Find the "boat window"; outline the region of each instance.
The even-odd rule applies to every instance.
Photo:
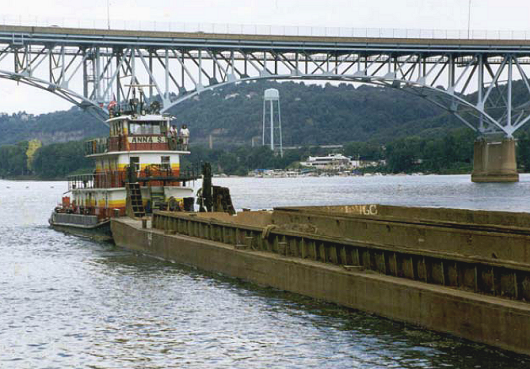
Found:
[[[143,134],[152,135],[157,135],[161,134],[160,126],[160,122],[144,122],[140,123],[136,122],[133,122],[129,123],[129,133],[132,135],[139,135]]]
[[[170,157],[168,156],[162,156],[161,159],[161,168],[164,170],[169,170],[171,167],[170,161]]]
[[[165,122],[161,122],[160,125],[160,133],[165,136],[167,136],[168,128],[168,123],[167,121]]]
[[[140,128],[141,128],[140,124],[134,123],[129,123],[129,134],[133,135],[138,134],[140,134]]]
[[[130,166],[132,169],[133,167],[135,171],[139,171],[140,169],[139,157],[130,157]]]
[[[114,137],[119,136],[119,135],[124,133],[123,130],[123,121],[115,121],[110,123],[110,133],[112,137]]]

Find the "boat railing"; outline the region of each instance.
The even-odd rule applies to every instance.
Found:
[[[182,136],[176,135],[169,135],[168,138],[168,147],[170,150],[177,151],[187,151],[188,149],[188,145],[184,143],[184,139]]]
[[[184,169],[180,169],[175,171],[169,167],[165,167],[160,165],[152,165],[148,166],[144,169],[136,173],[138,181],[143,182],[154,180],[181,181],[185,182],[195,180],[201,177],[201,172],[198,164],[194,164]]]
[[[82,174],[80,175],[76,175],[68,176],[68,190],[71,190],[83,188],[94,188],[94,175],[92,174]]]
[[[91,174],[87,174],[73,175],[68,177],[68,190],[83,189],[108,188],[123,187],[127,178],[127,173],[124,171],[111,171],[109,172],[104,172]]]
[[[83,174],[73,175],[68,177],[68,190],[108,188],[124,187],[126,182],[138,182],[143,185],[145,185],[150,182],[152,183],[159,182],[160,185],[171,185],[180,182],[184,183],[190,181],[200,178],[201,172],[198,165],[193,165],[183,170],[173,170],[169,167],[164,167],[160,165],[150,165],[143,169],[136,171],[131,171],[127,165],[124,170],[100,172],[91,174]]]

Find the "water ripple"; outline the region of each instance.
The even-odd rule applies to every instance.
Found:
[[[296,295],[157,260],[149,259],[104,243],[98,243],[53,231],[47,227],[48,213],[65,190],[65,183],[0,181],[0,210],[9,216],[0,218],[0,368],[158,368],[181,367],[236,368],[284,367],[288,368],[527,368],[527,358],[495,349],[427,331]],[[519,200],[530,184],[527,177],[512,187],[474,186],[464,177],[417,177],[408,182],[403,177],[359,179],[355,178],[325,178],[293,180],[222,179],[229,186],[238,207],[264,208],[281,205],[371,202],[402,203],[438,206],[483,207],[527,210],[528,204]]]

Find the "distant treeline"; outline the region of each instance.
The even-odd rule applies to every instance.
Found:
[[[29,177],[27,176],[43,179],[61,179],[72,173],[84,171],[90,173],[93,167],[93,161],[84,157],[83,141],[77,141],[48,145],[37,148],[33,153],[30,149],[30,142],[25,141],[14,145],[6,145],[0,147],[0,176],[6,178]]]
[[[429,138],[412,136],[395,140],[385,145],[372,142],[351,142],[345,145],[340,152],[353,158],[373,161],[384,160],[386,164],[368,170],[390,173],[405,173],[418,172],[444,174],[470,173],[472,169],[474,133],[470,129],[460,128],[439,137]],[[70,174],[79,173],[91,173],[94,167],[91,159],[85,158],[82,141],[44,145],[31,152],[31,143],[25,142],[0,147],[0,176],[10,178],[28,176],[43,179],[61,179]],[[318,147],[302,147],[298,149],[285,150],[283,157],[276,155],[267,147],[249,147],[243,146],[230,150],[215,149],[211,150],[201,146],[191,147],[191,155],[182,158],[184,168],[195,163],[210,162],[215,172],[233,175],[245,175],[250,171],[256,169],[278,169],[299,168],[299,162],[307,159],[309,155],[326,155],[331,151]],[[517,158],[520,171],[530,171],[530,134],[523,132],[518,135],[517,150]]]
[[[455,130],[440,137],[428,138],[417,137],[413,136],[392,141],[385,146],[375,142],[351,142],[345,145],[342,150],[334,150],[352,158],[372,161],[383,161],[387,164],[368,169],[387,173],[414,172],[437,173],[470,173],[472,169],[473,155],[473,143],[476,135],[469,129],[463,128]],[[214,169],[222,173],[243,175],[254,169],[277,169],[298,168],[300,161],[306,160],[309,155],[326,155],[331,151],[317,147],[304,147],[294,150],[285,150],[283,158],[274,154],[266,147],[251,148],[247,147],[240,147],[234,150],[209,150],[202,147],[195,147],[192,151],[192,155],[185,160],[189,162],[206,161],[212,163]],[[530,139],[525,142],[530,152]]]

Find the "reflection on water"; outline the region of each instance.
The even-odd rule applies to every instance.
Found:
[[[261,368],[265,367],[372,368],[528,368],[527,358],[487,347],[288,293],[137,255],[104,243],[97,243],[53,231],[46,226],[47,215],[66,188],[65,183],[0,181],[0,234],[0,368],[54,368],[77,367],[112,368],[221,367]],[[523,200],[530,184],[529,177],[514,185],[477,185],[469,183],[469,176],[270,179],[221,179],[217,183],[230,186],[236,207],[267,208],[286,205],[380,203],[520,210],[530,211],[530,205]]]

